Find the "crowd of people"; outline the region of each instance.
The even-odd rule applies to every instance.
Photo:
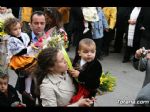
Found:
[[[139,53],[138,49],[145,46],[145,49],[149,49],[149,37],[150,33],[149,26],[150,25],[149,20],[150,15],[149,11],[150,7],[14,7],[0,7],[0,19],[4,23],[2,31],[3,31],[7,34],[7,38],[8,58],[7,56],[8,66],[15,71],[18,76],[17,84],[15,88],[8,84],[9,75],[4,71],[0,71],[0,106],[36,106],[36,105],[45,107],[56,106],[85,106],[89,107],[94,105],[95,96],[100,83],[100,79],[102,72],[102,66],[100,62],[104,57],[109,55],[109,53],[120,53],[123,51],[124,56],[122,62],[125,63],[130,61],[135,62],[139,61]],[[64,55],[60,46],[65,48],[66,51],[69,51],[71,45],[76,47],[75,56],[72,62],[73,64],[73,68],[69,69]],[[62,44],[57,41],[56,46],[48,46],[49,42],[54,35],[61,35]],[[110,43],[114,40],[113,50],[110,52]],[[22,101],[18,98],[17,90],[22,94]],[[149,71],[146,76],[146,80],[149,79]],[[149,81],[145,81],[143,87],[149,83]],[[38,99],[38,103],[36,103],[36,99]],[[66,48],[66,43],[68,44]]]

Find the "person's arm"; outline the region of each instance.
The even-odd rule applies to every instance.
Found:
[[[57,100],[56,95],[53,89],[54,88],[46,87],[50,85],[45,85],[47,86],[43,85],[40,87],[40,93],[41,91],[40,96],[41,101],[42,99],[42,106],[45,107],[54,107],[55,106],[56,108],[57,104]]]
[[[116,23],[116,19],[117,9],[116,7],[111,7],[110,12],[110,23],[109,27],[112,31],[114,28]]]
[[[138,26],[137,26],[139,30],[144,30],[145,28],[143,25],[144,12],[145,9],[142,7],[138,17],[137,20]]]
[[[101,10],[102,17],[102,22],[104,29],[109,29],[108,23],[105,16],[103,11],[102,10],[103,9],[99,9]]]
[[[137,96],[136,101],[135,99],[136,103],[135,106],[150,106],[150,102],[149,104],[150,98],[150,83],[148,84],[141,89]],[[145,101],[145,103],[144,104],[140,104],[140,102],[142,102]]]
[[[145,71],[146,70],[147,60],[146,58],[141,58],[142,50],[143,49],[140,49],[136,51],[135,55],[132,59],[132,62],[133,66],[136,70]]]
[[[57,103],[57,97],[53,89],[54,88],[48,87],[50,85],[41,85],[40,89],[41,95],[40,93],[40,98],[42,101],[42,106],[45,107],[57,107],[58,106]],[[81,107],[79,106],[84,107],[82,106],[86,107],[90,107],[93,102],[94,101],[87,98],[86,99],[82,97],[83,98],[81,98],[76,102],[71,104],[70,105],[68,101],[68,105],[65,106],[70,107]]]
[[[22,55],[27,54],[27,49],[25,49],[27,48],[23,49],[19,52],[16,54],[15,55],[17,56],[20,55],[18,56]]]
[[[0,107],[7,107],[11,106],[7,103],[6,104],[5,98],[0,91]]]
[[[15,88],[10,85],[9,86],[9,87],[14,95],[15,95],[13,99],[13,102],[21,102],[21,101]]]

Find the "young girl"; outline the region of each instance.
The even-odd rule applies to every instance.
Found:
[[[73,80],[70,75],[68,75],[67,71],[68,69],[67,64],[64,58],[63,54],[58,48],[54,48],[50,47],[43,50],[42,50],[38,56],[37,61],[37,69],[35,69],[35,74],[37,81],[37,90],[39,90],[35,93],[39,93],[42,105],[42,106],[46,107],[57,106],[90,106],[90,105],[92,102],[92,100],[88,99],[89,98],[85,99],[82,98],[76,102],[72,104],[69,104],[70,99],[71,99],[75,92],[76,91],[75,86]]]
[[[77,94],[72,98],[70,102],[72,103],[75,102],[83,96],[86,98],[90,98],[95,97],[97,91],[96,91],[100,84],[100,79],[102,72],[102,68],[101,64],[97,59],[95,56],[96,54],[96,46],[94,41],[90,39],[87,38],[83,39],[79,42],[79,48],[78,52],[80,57],[81,57],[81,60],[79,60],[79,70],[73,70],[75,69],[69,70],[69,72],[72,76],[76,78],[78,77],[79,85]],[[77,64],[76,65],[77,67]]]
[[[9,62],[9,66],[14,70],[17,72],[19,71],[20,74],[24,74],[26,75],[25,82],[25,90],[22,95],[23,95],[33,101],[34,99],[31,94],[31,89],[30,91],[32,79],[31,75],[32,69],[34,66],[36,62],[36,61],[32,54],[31,54],[33,50],[32,49],[32,44],[30,47],[30,39],[29,37],[26,33],[22,33],[21,30],[21,24],[19,20],[15,18],[10,18],[6,20],[4,24],[4,28],[5,32],[9,35],[8,40],[8,56],[10,60]]]

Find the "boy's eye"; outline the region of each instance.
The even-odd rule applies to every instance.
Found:
[[[90,52],[86,50],[84,51],[83,52],[83,53],[87,53]]]
[[[93,53],[95,53],[95,50],[90,51]]]

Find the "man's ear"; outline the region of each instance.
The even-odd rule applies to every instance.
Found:
[[[82,51],[78,50],[78,55],[81,56],[81,52]]]
[[[32,30],[32,26],[31,23],[28,23],[28,25],[29,25],[31,30]]]

